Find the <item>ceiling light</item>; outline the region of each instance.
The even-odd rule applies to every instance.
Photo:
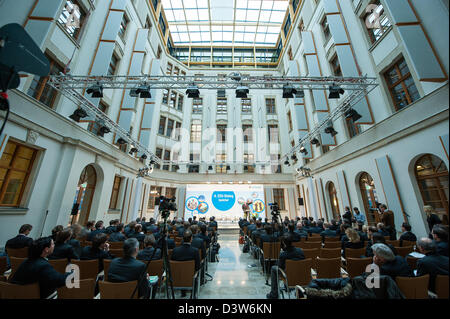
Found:
[[[125,144],[128,142],[126,140],[120,137],[117,141],[118,144],[123,145],[121,144]]]
[[[295,98],[304,98],[305,95],[303,90],[297,90],[297,93],[295,94]]]
[[[78,122],[79,123],[81,118],[84,118],[88,116],[85,110],[79,108],[75,110],[72,115],[69,116],[69,118],[70,118],[76,122]]]
[[[284,163],[284,165],[289,166],[290,166],[290,163],[288,159],[286,159]]]
[[[199,93],[199,89],[196,85],[192,85],[187,88],[186,93],[189,99],[190,98],[199,98],[200,92]]]
[[[150,87],[149,85],[143,84],[144,85],[140,85],[138,88],[130,90],[130,95],[131,97],[135,97],[139,96],[141,98],[151,98]]]
[[[103,137],[105,136],[103,135],[111,132],[111,130],[109,128],[103,125],[103,126],[100,127],[97,133],[98,136]]]
[[[103,96],[103,87],[98,81],[97,84],[95,84],[91,86],[87,89],[87,93],[92,95],[91,96],[94,98],[102,98]]]
[[[311,144],[318,146],[320,146],[320,140],[319,142],[318,138],[314,137],[311,141],[310,140]]]
[[[283,98],[288,98],[286,99],[293,98],[294,98],[294,96],[297,92],[297,91],[292,85],[288,84],[287,84],[283,86]]]
[[[305,155],[309,154],[308,153],[307,149],[303,146],[302,145],[299,151],[301,151],[299,152]]]
[[[325,128],[324,132],[328,134],[332,134],[330,135],[333,136],[333,137],[338,134],[334,129],[331,123]]]
[[[291,158],[293,161],[297,161],[297,157],[295,153],[291,156]]]
[[[132,147],[129,152],[130,155],[132,155],[137,152],[138,152],[138,149],[134,147]]]
[[[238,86],[236,90],[236,98],[247,98],[247,94],[249,93],[249,88],[245,86]]]
[[[340,86],[336,85],[333,85],[329,87],[329,99],[339,99],[341,94],[344,94],[345,91]]]
[[[350,118],[355,122],[361,118],[363,117],[358,113],[358,112],[351,108],[345,112],[345,116],[347,119],[351,119]]]

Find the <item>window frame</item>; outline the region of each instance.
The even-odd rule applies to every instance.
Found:
[[[122,177],[118,175],[115,175],[113,184],[111,196],[110,198],[109,209],[117,209],[117,204],[119,196],[120,188],[122,180]],[[116,194],[114,205],[113,202],[114,194]],[[116,183],[118,179],[118,185],[116,188]]]

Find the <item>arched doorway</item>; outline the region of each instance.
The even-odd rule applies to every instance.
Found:
[[[424,204],[425,205],[429,205],[433,207],[443,223],[448,225],[448,219],[449,209],[448,205],[449,191],[449,183],[448,170],[444,162],[439,158],[431,154],[426,154],[418,159],[415,164],[415,175]]]
[[[81,173],[76,192],[74,199],[72,214],[76,213],[73,217],[71,222],[72,224],[77,223],[83,225],[87,222],[89,218],[92,201],[94,195],[97,179],[97,175],[95,169],[92,165],[87,165]]]
[[[379,221],[379,217],[375,209],[377,208],[378,198],[373,179],[370,174],[365,172],[361,174],[359,180],[359,184],[364,206],[364,212],[365,210],[367,220],[369,225],[375,225]]]
[[[333,218],[337,220],[340,214],[339,204],[337,196],[337,192],[335,186],[333,182],[329,182],[328,187],[328,191],[331,207]]]

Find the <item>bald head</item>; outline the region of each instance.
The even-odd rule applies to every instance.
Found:
[[[417,246],[419,250],[422,254],[431,253],[435,253],[436,251],[436,243],[432,240],[429,238],[424,237],[420,239],[419,239],[417,243]]]

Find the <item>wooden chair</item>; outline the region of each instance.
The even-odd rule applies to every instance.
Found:
[[[267,274],[270,270],[266,266],[266,262],[275,261],[277,261],[279,258],[281,247],[281,243],[279,242],[263,242],[263,248],[261,252],[262,253],[263,261],[263,268],[265,273]]]
[[[303,244],[302,246],[303,242],[301,241],[299,242],[292,242],[292,246],[299,248],[302,248]]]
[[[10,257],[23,258],[28,258],[29,252],[29,247],[23,247],[25,248],[16,249],[10,248],[6,248],[7,255]]]
[[[123,258],[124,254],[124,253],[123,249],[109,249],[110,254],[114,256],[116,258]]]
[[[341,248],[342,244],[340,241],[332,242],[334,241],[325,241],[324,248],[330,249],[331,248]]]
[[[286,267],[284,272],[280,267],[279,270],[287,292],[290,299],[290,289],[295,288],[296,285],[305,286],[303,285],[308,285],[312,278],[311,279],[312,258],[308,258],[306,259],[297,261],[291,260],[286,260]]]
[[[113,283],[105,281],[99,281],[100,299],[130,299],[137,285],[137,281],[126,282],[120,283]],[[134,299],[138,299],[138,293],[135,292]]]
[[[0,256],[0,276],[1,276],[6,272],[7,268],[7,261],[6,256]]]
[[[321,235],[317,233],[311,233],[308,239],[309,240],[311,238],[321,238]]]
[[[400,247],[400,240],[386,240],[386,244],[389,244],[395,247]]]
[[[195,270],[195,260],[183,261],[176,261],[170,260],[170,264],[171,270],[173,288],[176,290],[191,290],[191,299],[199,297],[200,280],[199,272]]]
[[[341,257],[341,249],[339,248],[329,248],[331,249],[325,248],[321,248],[320,251],[320,258],[336,258]]]
[[[13,257],[9,257],[11,268],[11,272],[8,278],[8,282],[9,281],[13,278],[13,276],[19,267],[27,258],[21,258]]]
[[[419,259],[420,258],[416,258],[411,256],[406,256],[406,260],[411,269],[411,270],[415,270],[417,267],[417,262]]]
[[[438,275],[436,276],[435,285],[435,291],[439,299],[448,299],[449,297],[449,276],[447,275]]]
[[[99,262],[98,258],[93,260],[72,260],[71,263],[76,265],[79,267],[80,271],[80,280],[87,279],[92,279],[96,280],[97,278],[99,267]]]
[[[110,265],[112,261],[112,259],[103,259],[104,276],[104,281],[108,281],[108,274]]]
[[[350,248],[346,248],[345,251],[345,258],[359,258],[364,255],[365,255],[366,251],[366,248],[359,248],[355,249]]]
[[[170,260],[172,256],[173,250],[174,249],[168,249],[168,259]]]
[[[389,236],[384,236],[385,240],[386,241],[390,240],[391,237]]]
[[[346,266],[346,270],[350,278],[351,278],[362,275],[365,272],[367,265],[371,264],[373,260],[374,259],[369,257],[367,258],[347,258],[346,260],[347,264]]]
[[[322,243],[322,238],[320,237],[309,237],[306,242],[313,243],[319,242]]]
[[[308,258],[312,260],[312,267],[313,269],[317,269],[317,258],[318,258],[320,254],[320,249],[318,248],[314,248],[316,249],[303,249],[303,252],[306,259],[308,259]]]
[[[321,242],[312,242],[306,241],[301,243],[302,245],[301,244],[302,249],[318,249],[322,248],[322,246]]]
[[[109,242],[110,249],[123,249],[123,244],[125,243],[121,242]]]
[[[62,287],[57,290],[57,299],[93,299],[95,292],[95,283],[96,283],[94,279],[85,279],[79,281],[79,288],[72,288]]]
[[[413,252],[413,247],[411,246],[407,246],[405,247],[394,247],[399,255],[405,258],[406,256],[412,252]]]
[[[417,277],[404,277],[396,276],[396,282],[399,288],[406,298],[407,299],[428,299],[428,294],[429,274],[423,276]]]
[[[163,264],[163,259],[158,259],[160,260],[152,260],[148,266],[147,269],[147,273],[151,276],[158,276],[158,285],[160,285],[161,279],[164,272],[164,266],[163,268],[164,262]],[[145,263],[147,263],[147,261],[142,261]]]
[[[317,278],[341,278],[341,259],[340,257],[327,259],[318,257],[317,262]]]
[[[335,243],[333,242],[339,242],[340,244],[340,240],[341,241],[339,237],[325,237],[325,238],[324,242],[327,243],[331,242]]]
[[[80,241],[80,246],[83,248],[88,246],[92,246],[92,242],[91,241],[83,240],[85,241]]]
[[[54,269],[60,273],[64,274],[66,271],[66,267],[68,263],[68,260],[66,259],[55,259],[53,260],[49,259],[48,262],[52,265]]]
[[[412,247],[416,246],[416,241],[412,241],[404,240],[402,242],[402,246],[400,247],[406,247],[410,246]],[[398,246],[400,246],[399,244]]]
[[[39,284],[37,283],[32,284],[28,285],[18,285],[0,281],[0,299],[40,299],[40,293]]]

